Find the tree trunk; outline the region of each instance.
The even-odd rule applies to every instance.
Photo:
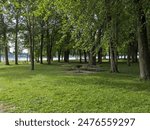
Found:
[[[0,44],[0,62],[2,61],[1,57],[2,59],[2,48]]]
[[[44,36],[45,35],[41,34],[41,39],[40,52],[40,64],[43,64],[43,42]]]
[[[52,53],[54,41],[53,33],[51,34],[50,47],[50,60],[53,61],[53,51]]]
[[[147,34],[149,46],[149,52],[150,50],[150,22],[147,22]]]
[[[117,52],[114,44],[112,40],[110,42],[110,58],[111,68],[111,72],[114,73],[118,72],[117,59]]]
[[[147,35],[146,20],[145,15],[143,10],[142,5],[140,1],[141,0],[136,0],[133,2],[137,2],[134,4],[136,4],[138,15],[138,26],[137,24],[138,28],[137,26],[138,30],[138,40],[139,56],[139,60],[140,74],[140,78],[146,80],[150,80],[150,56],[149,52],[148,39]]]
[[[7,36],[6,37],[7,28],[6,23],[5,25],[3,14],[0,14],[2,25],[2,32],[4,45],[5,59],[5,65],[9,65],[8,52],[8,45],[6,40]]]
[[[127,57],[127,65],[130,66],[131,66],[131,43],[129,43],[127,53],[128,54]]]
[[[47,49],[47,62],[49,66],[51,63],[51,61],[50,50],[50,46],[48,42]]]
[[[124,53],[123,59],[126,60],[126,53]]]
[[[139,62],[138,61],[138,44],[136,40],[135,47],[135,51],[134,55],[135,63]]]
[[[137,56],[138,50],[138,46],[136,42],[137,41],[134,41],[131,46],[131,48],[132,52],[131,50],[132,63],[137,63],[138,61]]]
[[[32,52],[32,57],[31,62],[32,66],[31,70],[34,70],[35,69],[34,64],[34,43],[35,45],[34,41],[34,37],[33,35],[32,46],[32,50],[31,54]]]
[[[17,13],[16,20],[16,24],[15,37],[15,64],[18,65],[18,22],[19,24],[18,15]]]
[[[85,50],[84,53],[84,62],[87,63],[87,54]]]
[[[91,49],[89,62],[90,65],[96,65],[96,56],[95,49],[96,49],[95,45],[93,45],[92,49]]]
[[[37,63],[40,63],[40,47],[37,52],[37,56],[36,59]]]
[[[50,50],[51,52],[50,48],[51,44],[50,46],[50,38],[48,24],[47,27],[47,32],[46,30],[47,34],[47,38],[46,36],[47,40],[47,60],[49,66],[51,63],[51,57]]]
[[[110,40],[109,45],[110,49],[109,47],[110,51],[110,61],[111,71],[112,73],[116,73],[118,72],[117,57],[117,52],[118,36],[118,18],[117,14],[114,16],[111,15],[111,4],[110,2],[112,1],[108,0],[105,0],[105,4],[107,13],[107,21],[108,27],[109,27],[111,31],[110,32]]]
[[[100,46],[101,42],[102,28],[102,27],[98,30],[97,34],[96,43],[97,41],[97,46]],[[102,62],[102,47],[100,47],[98,51],[98,63],[101,64]]]
[[[109,47],[109,51],[108,49],[109,53],[108,51],[108,57],[109,61],[107,62],[111,63],[111,58],[110,49],[110,45]]]
[[[102,48],[101,46],[98,52],[98,63],[101,64],[102,64]]]
[[[31,66],[31,70],[34,70],[35,69],[34,62],[34,15],[32,18],[33,21],[32,22],[30,16],[29,19],[28,26],[29,36],[30,50],[30,56]]]
[[[111,27],[112,25],[111,29],[112,27],[112,32],[110,38],[110,54],[111,60],[110,58],[111,68],[111,72],[114,73],[118,73],[119,72],[118,69],[118,63],[117,65],[118,60],[117,51],[118,37],[118,19],[116,15],[112,20],[112,24]]]
[[[6,31],[4,31],[4,34],[3,39],[5,47],[4,46],[5,52],[5,65],[9,65],[8,52],[8,45],[6,39]]]
[[[64,51],[64,62],[67,62],[68,64],[69,60],[69,56],[70,52],[69,49],[68,49]]]
[[[68,46],[70,42],[71,35],[69,31],[68,30],[67,35],[65,39],[65,41],[66,47],[64,53],[64,62],[69,62],[69,57],[70,51],[68,47]]]
[[[80,62],[81,64],[82,62],[82,52],[83,51],[79,50]]]
[[[58,52],[58,62],[62,61],[61,60],[61,49],[59,49]]]
[[[9,65],[8,54],[8,45],[6,39],[6,29],[4,29],[3,38],[4,43],[5,47],[5,65]]]
[[[44,36],[44,32],[43,25],[44,27],[44,22],[42,20],[41,27],[41,39],[40,52],[40,64],[43,64],[43,48]]]
[[[32,29],[30,36],[30,45],[31,43],[30,48],[30,53],[31,57],[30,55],[31,60],[30,58],[31,64],[31,70],[32,70],[36,69],[34,67],[34,36],[32,35],[34,35],[32,31],[33,31]]]

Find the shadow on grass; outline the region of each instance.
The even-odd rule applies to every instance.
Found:
[[[36,64],[35,66],[35,70],[34,71],[32,70],[31,69],[30,65],[14,65],[4,66],[0,66],[0,77],[7,79],[14,80],[18,79],[19,80],[23,79],[32,78],[34,76],[41,74],[41,75],[50,76],[54,75],[54,73],[58,73],[59,74],[61,69],[59,68],[61,67],[56,67],[60,65],[56,64],[50,65],[45,64],[41,65],[40,64]]]
[[[64,80],[69,84],[71,85],[69,86],[76,85],[80,85],[85,87],[86,89],[86,86],[92,86],[94,90],[94,88],[112,89],[123,89],[127,91],[135,91],[135,92],[139,91],[143,91],[150,92],[150,86],[149,88],[150,82],[150,81],[140,81],[137,77],[133,76],[128,76],[120,74],[110,74],[102,73],[104,74],[95,75],[87,76],[89,75],[83,76],[68,76],[61,81],[57,81],[61,83],[62,81],[62,84]]]
[[[30,65],[19,65],[1,66],[0,69],[0,77],[1,77],[8,80],[14,80],[12,81],[18,80],[31,79],[31,81],[33,77],[37,75],[41,75],[45,76],[49,78],[53,77],[58,76],[56,80],[53,82],[56,82],[60,84],[60,85],[65,83],[68,86],[81,85],[86,87],[87,86],[91,86],[98,87],[106,89],[108,88],[117,89],[124,89],[130,91],[145,91],[150,92],[150,88],[149,86],[150,82],[148,82],[140,81],[139,82],[137,72],[138,74],[137,65],[134,66],[129,68],[125,66],[127,65],[125,64],[120,64],[120,68],[121,73],[117,74],[111,74],[108,72],[102,72],[94,74],[88,74],[84,75],[76,74],[69,74],[65,72],[66,68],[71,67],[75,64],[53,63],[55,64],[49,65],[43,65],[37,64],[35,67],[35,71],[31,71],[30,69]],[[106,64],[101,65],[101,67],[106,68],[108,68],[109,65],[105,63]],[[135,68],[133,73],[133,67]]]

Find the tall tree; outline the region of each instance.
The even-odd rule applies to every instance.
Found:
[[[145,14],[143,8],[142,3],[143,5],[142,1],[143,2],[142,0],[134,0],[134,3],[136,7],[137,13],[137,30],[138,38],[139,54],[139,58],[140,74],[140,78],[146,80],[150,80],[150,54],[148,42],[147,27],[147,23]]]
[[[2,23],[2,37],[3,41],[2,39],[4,45],[5,59],[5,65],[9,65],[8,52],[9,47],[8,49],[7,35],[7,26],[5,22],[5,18],[4,14],[1,14],[0,16]],[[3,8],[4,8],[4,7],[3,6]]]
[[[24,3],[25,11],[26,21],[28,33],[29,44],[30,48],[30,56],[31,66],[31,70],[34,70],[35,69],[35,65],[34,61],[35,59],[34,55],[35,49],[34,50],[35,46],[35,21],[36,17],[35,16],[35,12],[34,12],[36,9],[36,5],[37,7],[36,1],[28,1]]]
[[[116,5],[112,2],[114,1],[106,0],[105,0],[106,10],[107,23],[110,30],[110,39],[109,43],[110,51],[110,58],[111,68],[111,72],[115,73],[118,72],[117,57],[117,51],[118,35],[118,17],[115,11],[114,10],[114,14],[112,14],[113,10],[112,12],[113,8],[112,7]]]
[[[43,53],[44,39],[44,20],[42,20],[40,24],[41,26],[41,39],[40,43],[41,41],[40,48],[40,63],[43,64]]]

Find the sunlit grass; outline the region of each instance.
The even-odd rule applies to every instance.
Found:
[[[138,65],[134,64],[129,68],[125,63],[120,63],[119,66],[120,73],[116,74],[109,73],[109,64],[105,63],[99,66],[105,71],[93,73],[75,73],[68,69],[76,64],[59,64],[55,63],[51,65],[41,65],[37,64],[35,72],[30,70],[30,64],[23,65],[14,66],[16,65],[5,66],[0,63],[0,104],[3,104],[3,111],[8,112],[150,112],[150,82],[140,81],[138,75]]]

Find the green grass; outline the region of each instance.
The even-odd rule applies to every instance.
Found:
[[[135,64],[130,67],[123,63],[120,63],[119,66],[120,73],[116,74],[111,74],[109,71],[109,66],[106,62],[100,67],[105,71],[94,73],[75,73],[67,69],[71,68],[75,64],[59,64],[55,63],[51,65],[41,65],[37,64],[35,72],[30,70],[30,65],[13,65],[7,66],[0,64],[0,107],[1,111],[8,112],[150,112],[150,82],[140,81],[138,76],[139,74],[138,69],[138,65]]]

